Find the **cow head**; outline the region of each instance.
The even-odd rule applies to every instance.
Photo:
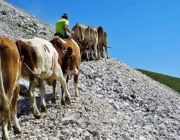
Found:
[[[79,69],[77,63],[76,65],[77,60],[75,59],[77,59],[73,52],[72,48],[70,47],[68,47],[67,52],[63,60],[63,65],[62,66],[63,72],[64,72],[68,75],[78,75],[79,73]]]
[[[64,45],[66,42],[60,38],[58,37],[54,37],[51,41],[50,39],[51,44],[55,47],[53,48],[58,48],[62,50],[65,50],[65,46]]]
[[[59,56],[58,61],[59,65],[62,66],[62,60],[64,59],[64,55],[65,56],[67,51],[66,50],[64,45],[63,40],[62,41],[59,37],[55,37],[51,40],[50,41],[50,42],[56,50],[57,51]]]
[[[80,49],[80,55],[82,56],[83,53],[87,50],[89,50],[89,46],[86,44],[84,43],[86,42],[77,42],[78,45]]]
[[[58,38],[56,37],[55,37],[51,40],[50,41],[55,48],[57,47],[61,49],[62,49],[62,44]]]
[[[100,25],[97,29],[98,35],[98,37],[103,37],[103,33],[104,31],[102,27]]]

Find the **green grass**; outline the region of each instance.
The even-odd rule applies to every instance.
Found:
[[[147,71],[148,70],[136,69],[139,71],[151,78],[167,86],[180,93],[180,78],[178,78],[166,75],[153,72]]]
[[[7,15],[7,13],[4,9],[3,11],[1,11],[2,16],[3,15]]]

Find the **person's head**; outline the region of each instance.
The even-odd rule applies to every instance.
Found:
[[[62,18],[67,19],[68,21],[68,16],[65,12],[62,16]]]

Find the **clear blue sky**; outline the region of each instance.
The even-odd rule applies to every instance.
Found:
[[[51,0],[32,0],[28,1],[24,0],[6,0],[9,2],[30,13],[52,25],[55,26],[56,21],[60,19],[63,13],[67,13],[69,16],[69,21],[70,23],[69,28],[71,29],[77,22],[86,25],[97,26],[101,25],[107,31],[108,37],[108,44],[111,48],[109,50],[110,57],[117,58],[122,62],[131,67],[138,68],[164,74],[171,76],[180,78],[180,0],[109,0],[81,0],[75,1],[67,0],[69,1]]]

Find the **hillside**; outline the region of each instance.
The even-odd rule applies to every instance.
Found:
[[[155,80],[163,84],[164,84],[169,87],[180,93],[180,78],[178,78],[166,75],[153,72],[147,71],[148,70],[136,69],[139,71],[145,74]]]
[[[58,95],[58,99],[57,104],[52,104],[51,99],[52,87],[46,85],[46,101],[48,109],[48,113],[42,113],[42,119],[35,119],[32,114],[30,103],[27,97],[19,96],[18,101],[18,114],[20,125],[22,129],[22,135],[15,135],[11,130],[9,133],[10,139],[15,140],[179,140],[180,138],[180,98],[179,94],[170,88],[152,79],[135,69],[130,67],[114,58],[107,59],[105,58],[101,60],[86,62],[82,62],[79,80],[79,85],[80,97],[74,97],[74,89],[72,79],[70,79],[69,88],[71,95],[71,105],[63,106],[60,105],[60,85],[57,86],[56,91]],[[53,35],[54,27],[42,21],[33,15],[31,15],[20,9],[4,1],[0,1],[0,28],[1,26],[0,35],[8,37],[14,40],[21,38],[30,38],[34,36],[50,39]],[[37,102],[39,107],[39,97],[37,97]]]
[[[50,25],[36,17],[36,16],[30,14],[9,3],[2,1],[0,1],[0,35],[6,37],[8,37],[15,41],[17,39],[21,38],[25,38],[40,37],[45,39],[49,39],[52,38],[53,34],[54,34],[55,30],[54,26]]]

